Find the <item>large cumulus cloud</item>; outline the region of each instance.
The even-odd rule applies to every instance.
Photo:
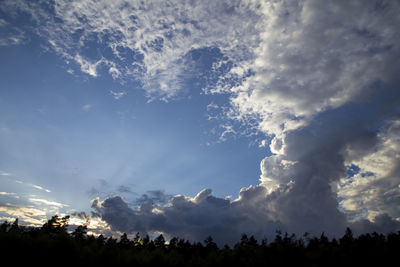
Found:
[[[236,242],[242,233],[249,233],[261,238],[270,237],[278,230],[285,230],[285,226],[278,220],[268,207],[269,199],[276,199],[278,195],[284,193],[283,189],[269,196],[264,186],[251,186],[241,190],[237,199],[233,201],[213,196],[211,189],[205,189],[192,198],[179,195],[172,197],[166,205],[151,204],[151,206],[142,205],[137,209],[130,208],[124,199],[118,196],[108,198],[101,202],[98,198],[92,201],[92,206],[102,219],[109,223],[115,231],[132,233],[137,231],[143,233],[162,232],[170,236],[176,236],[199,241],[210,235],[221,244]]]

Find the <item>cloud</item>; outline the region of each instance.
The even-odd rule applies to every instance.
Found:
[[[387,127],[398,120],[399,108],[398,78],[399,64],[391,60],[399,55],[400,49],[395,32],[400,23],[394,11],[400,9],[398,2],[370,2],[354,1],[350,2],[334,1],[324,5],[317,1],[303,1],[288,2],[283,1],[273,4],[269,3],[263,6],[268,18],[257,58],[250,65],[254,73],[238,86],[231,88],[233,109],[227,116],[245,123],[251,119],[257,120],[259,130],[271,138],[269,149],[274,155],[265,158],[261,163],[261,183],[271,192],[293,180],[293,188],[277,202],[283,221],[292,229],[298,229],[316,220],[327,229],[339,229],[347,223],[346,215],[350,221],[368,219],[369,223],[376,222],[375,218],[384,214],[398,218],[399,179],[398,175],[396,149],[398,141],[395,134],[388,134]],[[362,166],[361,174],[349,178],[346,172],[346,166]],[[342,210],[345,214],[338,210],[338,196]],[[344,183],[338,188],[339,180]]]
[[[341,203],[344,210],[350,215],[352,220],[366,218],[372,221],[378,216],[385,214],[399,220],[400,218],[400,211],[399,207],[400,203],[400,153],[400,141],[399,137],[400,131],[400,120],[394,120],[387,123],[381,132],[377,134],[376,141],[372,147],[371,152],[350,162],[359,168],[358,172],[353,176],[347,179],[343,179],[340,187],[339,196],[343,199]],[[348,153],[353,154],[353,149]]]
[[[0,28],[3,27],[8,24],[4,19],[0,19]]]
[[[120,193],[124,193],[135,194],[137,193],[133,192],[131,188],[127,186],[121,185],[117,188],[117,191]]]
[[[81,71],[90,75],[90,76],[97,77],[97,69],[99,65],[103,63],[103,60],[99,60],[95,62],[91,62],[80,55],[76,55],[74,58],[75,61],[80,65]]]
[[[43,191],[47,193],[51,193],[51,190],[48,189],[41,186],[30,183],[25,182],[20,180],[12,180],[15,182],[19,184],[21,184],[29,187],[34,188],[38,190]],[[5,175],[8,176],[13,176],[15,175],[9,174]]]
[[[337,107],[359,96],[368,86],[379,78],[385,60],[397,46],[396,29],[399,22],[397,15],[398,3],[353,1],[349,3],[342,1],[322,5],[317,1],[241,1],[233,3],[229,1],[204,1],[193,3],[178,0],[173,4],[154,1],[139,2],[116,0],[112,4],[107,1],[60,1],[50,4],[54,11],[51,15],[37,4],[20,1],[16,3],[9,2],[2,8],[12,14],[18,10],[28,13],[37,25],[37,33],[42,37],[48,39],[52,48],[67,60],[76,62],[84,73],[96,77],[101,66],[106,68],[114,78],[138,79],[149,95],[155,94],[167,98],[173,96],[183,89],[185,79],[194,75],[191,70],[199,71],[195,64],[203,64],[195,51],[209,51],[209,56],[214,57],[207,76],[211,83],[204,86],[208,92],[233,92],[232,103],[239,117],[256,114],[262,117],[261,129],[265,132],[275,134],[297,128],[306,123],[317,113],[323,110]],[[101,49],[93,49],[93,44],[102,44]]]
[[[25,32],[24,32],[20,29],[11,25],[5,20],[4,19],[0,19],[0,30],[2,31],[2,35],[0,38],[0,46],[20,45],[21,44],[27,41],[27,38]]]
[[[86,104],[84,105],[80,108],[84,111],[89,111],[92,107],[92,105],[90,104]]]
[[[49,201],[44,199],[32,198],[27,199],[31,202],[35,203],[40,205],[43,204],[47,206],[53,206],[58,208],[67,207],[68,205],[60,203],[53,201]]]
[[[254,73],[238,86],[228,89],[234,94],[231,100],[233,105],[233,117],[240,119],[255,116],[259,117],[259,129],[267,134],[279,136],[284,133],[308,124],[315,115],[325,110],[336,108],[351,101],[359,101],[376,89],[374,83],[385,80],[385,65],[398,51],[395,29],[400,23],[394,11],[399,9],[398,3],[383,4],[380,8],[373,0],[366,5],[363,1],[331,1],[324,6],[318,1],[280,1],[274,3],[266,2],[260,6],[265,15],[263,32],[259,33],[261,38],[255,59],[247,62],[244,68],[250,68]]]
[[[127,203],[119,196],[111,197],[101,201],[97,198],[92,201],[92,207],[101,217],[105,221],[110,225],[112,230],[116,230],[122,232],[132,233],[138,231],[143,233],[162,232],[170,236],[177,236],[187,238],[191,240],[202,240],[210,234],[221,244],[225,242],[231,243],[237,240],[244,231],[254,234],[261,238],[268,234],[272,235],[277,228],[281,229],[282,225],[277,221],[265,217],[265,209],[262,204],[267,203],[267,195],[264,187],[259,186],[242,189],[237,200],[233,201],[213,196],[211,189],[205,189],[193,198],[191,198],[179,195],[172,197],[166,205],[162,205],[145,201],[136,210],[129,207]],[[262,221],[257,220],[262,217]]]
[[[11,196],[16,198],[20,198],[19,197],[16,193],[8,192],[0,192],[0,196]]]
[[[66,210],[69,205],[51,200],[36,194],[44,194],[47,196],[51,191],[41,186],[15,179],[16,174],[9,174],[7,178],[12,183],[11,185],[13,189],[17,183],[18,184],[17,188],[13,190],[18,193],[10,192],[0,192],[0,216],[7,218],[18,218],[23,225],[40,226],[46,221],[48,216],[52,216]]]
[[[70,206],[69,205],[60,203],[61,202],[51,201],[46,199],[33,196],[34,195],[28,196],[24,194],[19,194],[4,192],[0,192],[0,196],[3,198],[0,201],[0,216],[4,216],[8,218],[18,218],[21,224],[25,225],[38,226],[42,225],[46,221],[48,217],[65,212],[65,208]],[[10,199],[11,196],[14,199]],[[12,203],[8,203],[8,201]]]
[[[26,207],[22,207],[14,205],[8,204],[0,204],[0,213],[3,213],[8,215],[8,217],[18,218],[20,223],[23,223],[27,225],[38,226],[42,225],[46,220],[46,213],[42,210],[34,208]]]
[[[48,193],[52,192],[48,189],[46,189],[40,186],[37,185],[33,185],[31,186],[35,188],[46,192]]]
[[[27,14],[31,17],[38,35],[48,40],[51,48],[68,62],[75,62],[83,72],[93,77],[99,76],[99,69],[105,68],[116,79],[128,79],[139,80],[149,96],[156,96],[167,99],[174,96],[184,88],[185,79],[198,75],[197,60],[193,60],[192,52],[207,48],[215,48],[227,56],[224,62],[231,58],[237,61],[251,57],[252,51],[257,46],[259,25],[257,21],[260,15],[256,8],[258,3],[240,3],[234,4],[229,1],[207,1],[188,3],[184,1],[178,1],[173,4],[156,1],[139,2],[133,1],[115,1],[111,4],[107,1],[60,1],[43,5],[19,1],[15,3],[10,2],[2,8],[7,12],[17,14],[16,10]],[[215,64],[208,66],[218,81],[218,73],[225,64]],[[94,42],[103,46],[99,49],[93,49]],[[45,12],[50,8],[54,13]]]
[[[111,230],[110,226],[104,221],[99,217],[94,214],[88,214],[84,212],[75,212],[70,214],[69,226],[73,229],[78,226],[83,225],[87,226],[87,231],[88,235],[93,235],[97,236],[101,234],[108,237],[111,236],[118,238],[123,234],[120,232]]]
[[[393,218],[386,214],[380,214],[374,218],[374,222],[372,223],[371,221],[364,219],[356,221],[349,226],[354,230],[355,235],[356,234],[367,233],[371,233],[375,232],[379,233],[396,232],[400,227],[400,223],[398,220],[394,220]]]
[[[124,91],[116,92],[112,90],[110,90],[110,94],[112,95],[115,100],[118,100],[127,94],[128,93]]]

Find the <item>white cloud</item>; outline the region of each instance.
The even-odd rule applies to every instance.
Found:
[[[115,100],[118,100],[127,94],[128,93],[124,91],[116,92],[112,90],[110,90],[110,94],[112,95]]]
[[[40,190],[44,191],[48,193],[52,192],[48,189],[46,189],[40,186],[36,185],[32,185],[32,187],[37,189]]]
[[[89,111],[92,107],[92,105],[90,104],[87,104],[83,105],[81,109],[84,111]]]
[[[43,204],[47,206],[52,206],[60,208],[65,207],[69,206],[68,205],[60,203],[53,201],[49,201],[44,199],[34,198],[29,198],[28,200],[31,202],[41,205],[39,204]]]
[[[0,27],[3,27],[7,25],[8,24],[6,20],[5,22],[5,20],[0,18]]]
[[[221,134],[219,138],[219,141],[222,142],[226,141],[230,134],[231,135],[235,135],[236,133],[233,126],[231,125],[223,125],[219,126],[223,129],[224,129]]]
[[[166,98],[173,96],[183,89],[183,82],[190,72],[196,61],[187,58],[191,51],[212,47],[218,48],[225,57],[214,63],[213,68],[217,87],[209,86],[209,92],[233,92],[232,104],[240,116],[259,114],[262,118],[261,130],[270,134],[276,134],[296,128],[308,122],[316,113],[329,108],[335,108],[357,97],[368,85],[379,77],[384,57],[388,56],[387,49],[396,44],[396,29],[399,22],[396,10],[399,5],[395,2],[376,7],[374,2],[353,1],[349,3],[332,1],[323,6],[319,1],[241,1],[233,3],[229,1],[203,1],[192,3],[177,1],[173,3],[154,1],[139,2],[135,1],[70,1],[58,0],[54,5],[56,21],[36,4],[7,4],[9,10],[18,8],[30,13],[38,24],[37,32],[43,37],[48,39],[52,48],[68,61],[74,60],[84,72],[96,78],[99,66],[104,65],[115,79],[128,77],[140,80],[149,95],[156,95]],[[229,72],[220,77],[217,70],[219,66],[228,61],[234,63]],[[87,54],[94,42],[109,48],[112,54],[99,51]],[[233,86],[228,83],[235,78],[245,80]],[[254,74],[247,77],[250,70]]]
[[[28,186],[34,188],[38,190],[45,191],[43,192],[49,193],[52,191],[41,186],[29,183],[19,180],[13,180],[17,183]],[[10,175],[12,174],[7,174]]]
[[[21,44],[27,40],[25,32],[18,28],[11,25],[5,20],[0,18],[0,28],[4,28],[2,32],[2,36],[0,36],[0,46],[4,46],[17,45]]]
[[[322,111],[338,107],[350,101],[357,101],[370,90],[374,90],[370,85],[384,77],[383,66],[392,55],[387,47],[398,47],[395,33],[395,29],[400,23],[394,11],[399,9],[398,3],[390,3],[385,10],[377,10],[372,2],[354,1],[350,2],[332,1],[325,5],[319,1],[281,1],[277,2],[265,2],[260,6],[264,14],[263,31],[259,33],[261,40],[255,50],[256,58],[246,63],[245,68],[250,68],[255,73],[238,86],[229,90],[235,93],[232,100],[237,116],[261,116],[260,131],[279,136],[285,132],[296,129],[308,123],[314,116]],[[387,34],[383,34],[382,29],[387,30]]]
[[[5,7],[8,11],[18,9],[31,14],[38,25],[36,32],[41,36],[49,40],[49,46],[67,61],[74,61],[80,66],[81,71],[96,78],[100,66],[107,66],[110,74],[116,79],[139,79],[149,96],[158,96],[169,99],[181,90],[185,79],[196,74],[190,72],[196,62],[188,58],[190,51],[210,47],[217,47],[230,58],[236,61],[251,57],[252,51],[257,45],[258,39],[258,28],[257,20],[260,16],[255,8],[257,3],[240,3],[234,4],[229,1],[203,1],[195,3],[187,3],[183,1],[177,1],[173,5],[167,2],[151,1],[142,2],[130,1],[73,1],[65,1],[59,0],[54,3],[55,14],[57,21],[37,5],[33,4],[10,4]],[[91,46],[95,41],[110,50],[112,54],[98,50],[94,52]]]
[[[360,169],[359,172],[349,179],[343,179],[340,188],[339,195],[343,200],[341,204],[344,210],[348,212],[353,220],[364,218],[374,221],[376,216],[386,214],[396,219],[400,218],[400,176],[399,172],[400,166],[400,121],[396,120],[389,123],[382,132],[378,134],[378,141],[372,152],[356,160],[352,160],[347,163],[357,165]],[[352,154],[351,150],[348,154]]]
[[[90,75],[94,77],[97,77],[97,69],[99,65],[103,63],[103,60],[101,59],[97,61],[93,62],[90,61],[82,57],[81,55],[77,54],[74,58],[75,61],[80,65],[81,69],[81,71]]]
[[[0,192],[0,196],[11,196],[17,199],[21,198],[15,193],[11,192]]]
[[[9,204],[3,204],[5,205],[0,205],[0,212],[9,215],[6,217],[10,218],[8,217],[18,218],[20,223],[23,223],[27,225],[39,226],[43,224],[46,220],[46,213],[42,210],[34,208],[26,207],[22,207]]]

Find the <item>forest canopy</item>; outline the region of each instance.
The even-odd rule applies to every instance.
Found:
[[[18,218],[12,223],[6,221],[0,225],[0,247],[3,257],[3,262],[12,262],[16,264],[28,264],[53,265],[59,263],[63,265],[160,266],[251,266],[268,265],[273,266],[300,265],[314,266],[371,265],[381,265],[396,260],[400,245],[400,232],[387,234],[369,233],[355,237],[349,227],[340,239],[330,239],[323,233],[318,237],[305,233],[302,237],[297,237],[293,234],[277,232],[274,240],[258,240],[252,236],[242,235],[241,239],[231,247],[227,245],[219,248],[210,235],[202,242],[192,242],[178,237],[174,237],[167,241],[162,234],[152,240],[148,235],[142,236],[138,233],[130,240],[125,232],[119,238],[91,235],[87,233],[87,227],[83,225],[77,226],[72,230],[68,229],[69,216],[62,217],[54,216],[41,227],[28,227],[19,225]]]

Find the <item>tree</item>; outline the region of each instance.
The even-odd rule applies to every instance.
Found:
[[[251,236],[250,237],[248,243],[250,247],[254,247],[253,248],[258,246],[258,242],[253,235]]]
[[[150,242],[150,238],[147,233],[146,236],[143,238],[142,243],[143,241],[143,246],[148,246]]]
[[[142,245],[141,236],[140,238],[140,234],[141,233],[137,232],[133,240],[133,242],[134,246],[138,246]]]
[[[168,248],[169,247],[170,249],[174,249],[176,248],[178,243],[178,239],[177,237],[173,237],[169,242]]]
[[[2,223],[0,227],[0,232],[2,233],[6,233],[10,227],[11,225],[8,221],[4,221],[3,225]]]
[[[211,250],[217,250],[218,248],[217,244],[214,242],[212,237],[210,236],[208,236],[204,241],[206,249]]]
[[[85,240],[86,238],[87,230],[87,226],[85,225],[81,225],[77,227],[72,234],[72,235],[76,240],[81,241]]]
[[[347,227],[344,235],[341,239],[340,237],[340,244],[343,245],[347,245],[353,243],[354,239],[352,231],[349,227]]]
[[[12,223],[10,228],[9,231],[10,233],[19,234],[21,233],[21,229],[19,225],[19,221],[17,217],[13,223]]]
[[[67,234],[67,229],[70,216],[65,216],[61,218],[58,217],[58,215],[55,215],[42,226],[41,230],[46,233],[51,235],[52,236],[63,234]]]
[[[160,234],[154,241],[154,245],[158,248],[164,248],[165,246],[165,240],[162,234]]]
[[[127,234],[125,233],[122,235],[121,235],[119,243],[120,247],[125,248],[129,248],[129,247],[132,243],[128,238]]]
[[[240,245],[245,247],[248,246],[249,240],[246,234],[242,234],[240,242]]]

